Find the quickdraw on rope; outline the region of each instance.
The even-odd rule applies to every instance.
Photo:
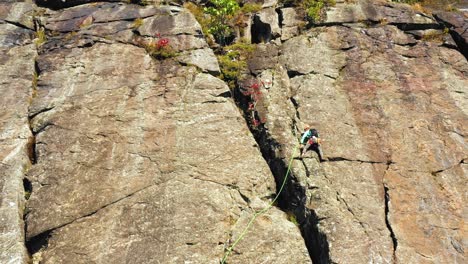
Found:
[[[240,235],[231,246],[227,249],[223,258],[220,263],[225,264],[228,257],[231,253],[236,245],[241,241],[257,217],[263,214],[269,210],[273,205],[279,197],[285,185],[290,172],[293,159],[294,159],[295,153],[298,148],[298,144],[297,144],[294,149],[291,156],[286,173],[281,186],[275,198],[271,201],[269,205],[263,209],[255,213],[244,229],[241,233]]]

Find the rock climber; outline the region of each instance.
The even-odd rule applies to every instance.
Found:
[[[319,137],[318,131],[315,129],[311,129],[309,125],[304,126],[304,132],[302,137],[301,139],[301,143],[303,146],[301,157],[303,157],[309,148],[313,150],[318,154],[320,162],[324,161],[323,160],[323,155],[320,144],[321,144],[321,140]]]

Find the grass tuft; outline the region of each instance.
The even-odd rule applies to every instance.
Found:
[[[36,32],[36,37],[35,41],[34,41],[37,47],[39,47],[44,44],[47,40],[47,35],[46,37],[45,29],[41,27]]]

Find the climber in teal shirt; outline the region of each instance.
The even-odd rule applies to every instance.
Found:
[[[305,128],[304,134],[301,138],[301,143],[303,146],[301,157],[303,157],[309,148],[313,150],[318,154],[320,162],[324,161],[323,160],[323,154],[320,146],[321,140],[319,137],[318,131],[315,129],[310,129],[310,126],[306,125]]]

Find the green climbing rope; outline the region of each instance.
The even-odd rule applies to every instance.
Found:
[[[291,157],[289,162],[285,177],[284,178],[281,186],[276,196],[267,207],[255,213],[247,225],[241,233],[241,234],[231,246],[227,249],[225,254],[222,260],[221,259],[221,264],[225,264],[226,261],[228,257],[229,256],[236,245],[238,243],[241,241],[257,217],[263,214],[269,210],[273,205],[276,201],[281,193],[285,185],[291,169],[293,158],[294,160],[295,153],[298,148],[298,144],[297,144],[294,149]]]

